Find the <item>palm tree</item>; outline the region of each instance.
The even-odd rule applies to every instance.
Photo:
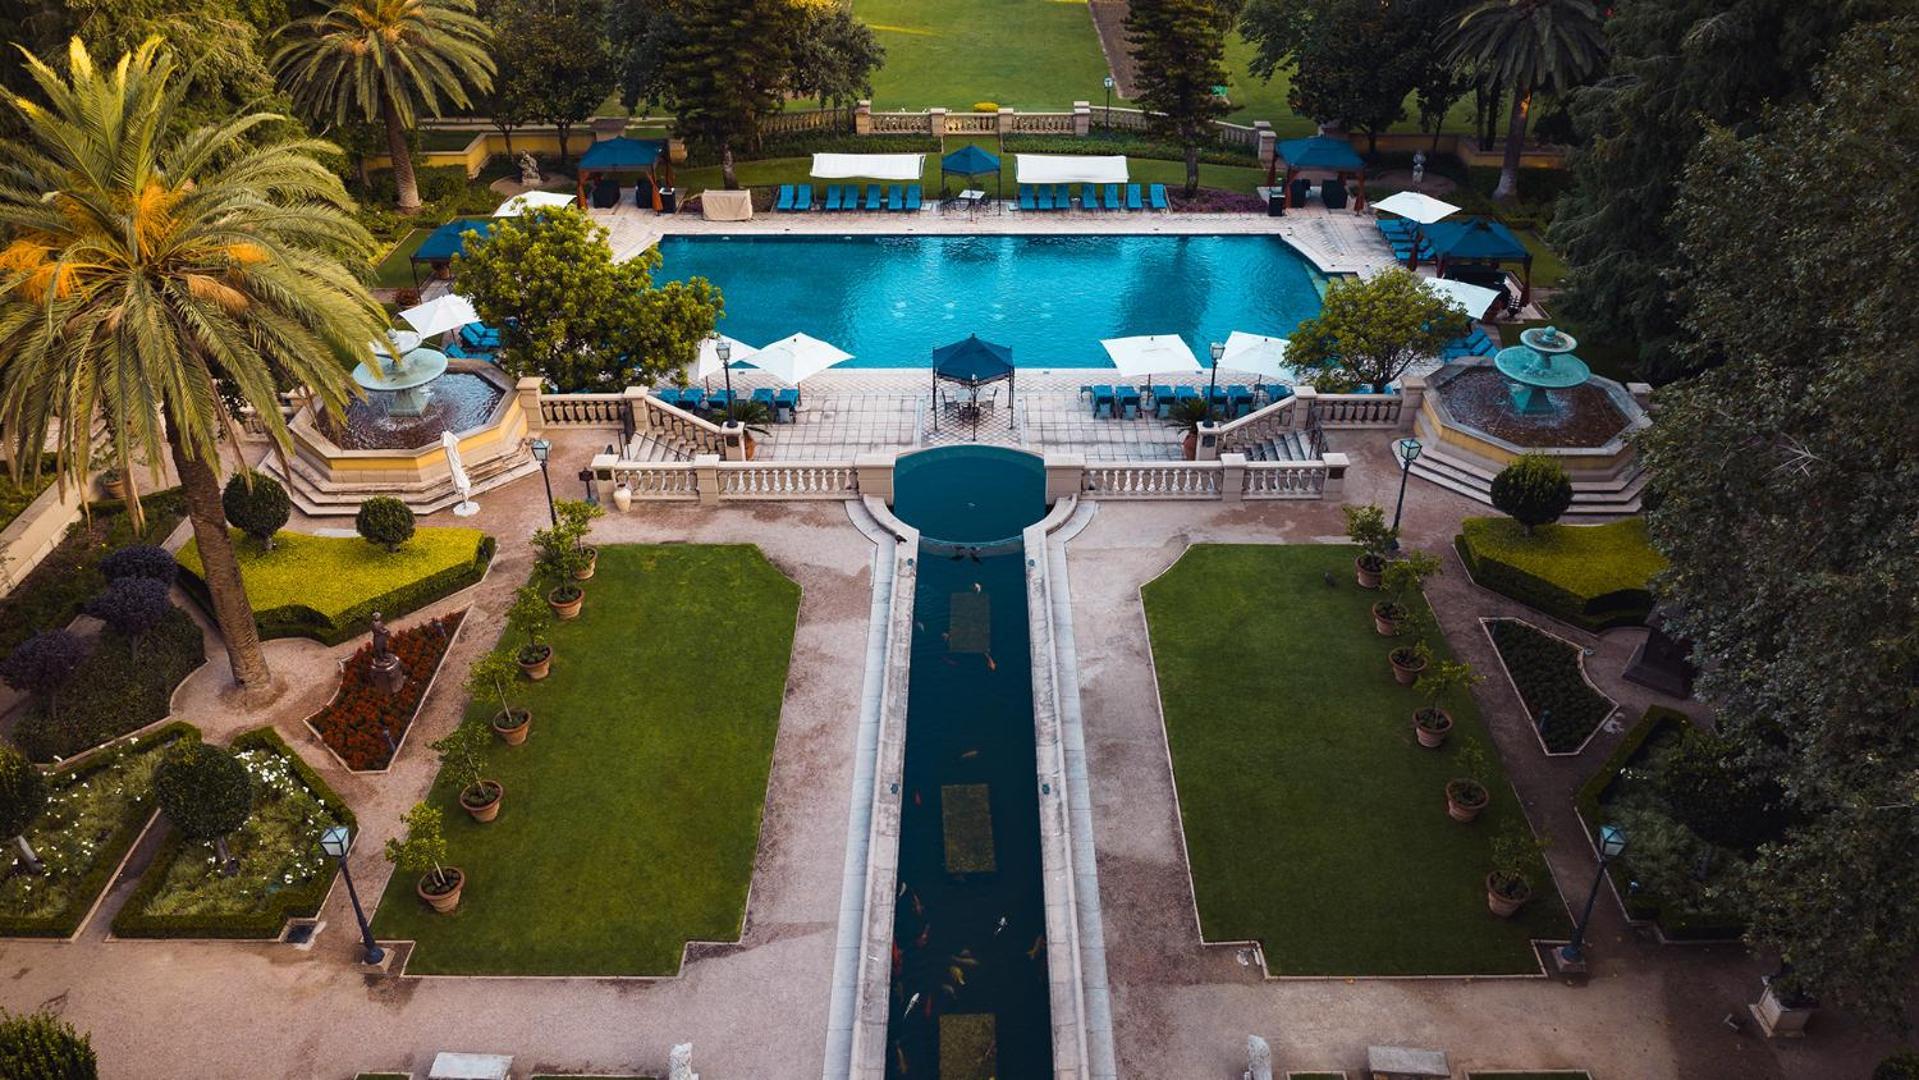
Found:
[[[495,65],[489,50],[491,31],[475,14],[473,0],[343,0],[325,13],[291,22],[277,34],[284,42],[269,61],[277,79],[289,91],[297,107],[311,115],[344,124],[356,111],[362,121],[383,123],[396,183],[398,208],[404,213],[418,212],[421,204],[406,136],[422,105],[437,118],[443,102],[459,107],[471,106],[467,86],[483,94],[491,89]]]
[[[1510,89],[1513,99],[1501,173],[1493,198],[1503,201],[1516,196],[1518,170],[1531,101],[1535,91],[1564,91],[1584,82],[1602,67],[1606,52],[1605,29],[1595,0],[1485,0],[1463,15],[1453,35],[1452,62],[1475,70],[1485,83]]]
[[[17,461],[36,461],[52,430],[62,483],[86,483],[93,422],[105,419],[113,460],[124,474],[136,456],[155,464],[167,453],[179,477],[234,677],[250,702],[271,698],[273,687],[224,519],[218,442],[233,425],[222,400],[248,402],[283,449],[288,444],[276,390],[305,385],[324,407],[338,412],[352,389],[345,371],[386,321],[354,271],[372,254],[372,240],[350,215],[351,202],[339,180],[318,159],[334,148],[314,140],[272,141],[262,129],[284,117],[250,112],[191,130],[175,122],[185,94],[173,58],[151,38],[109,70],[98,69],[78,38],[73,39],[64,76],[30,54],[23,59],[45,102],[2,94],[24,134],[0,145],[0,415]]]

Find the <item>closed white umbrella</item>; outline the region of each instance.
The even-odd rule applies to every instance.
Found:
[[[537,209],[573,206],[577,199],[574,194],[562,192],[530,191],[512,197],[504,201],[496,210],[493,216],[497,217],[520,216]]]
[[[1420,193],[1407,191],[1394,194],[1371,204],[1374,209],[1404,217],[1422,225],[1437,222],[1459,211],[1460,207]]]
[[[1261,379],[1269,377],[1281,382],[1291,376],[1292,370],[1286,359],[1288,343],[1286,339],[1235,331],[1228,335],[1218,366],[1237,371],[1254,374]]]
[[[429,338],[480,321],[478,314],[469,300],[454,293],[447,294],[400,312],[400,316],[423,338]]]
[[[1493,303],[1505,296],[1501,291],[1465,282],[1444,278],[1425,279],[1424,283],[1431,291],[1463,308],[1474,321],[1482,320]]]
[[[472,516],[478,512],[478,506],[470,500],[471,483],[460,456],[458,439],[450,430],[442,433],[441,440],[454,487],[459,492],[461,501],[452,508],[454,515],[461,517]]]
[[[851,359],[852,355],[826,342],[800,333],[772,343],[749,356],[746,360],[750,365],[765,371],[787,385],[798,387],[802,381],[828,368]]]
[[[1102,340],[1102,345],[1121,375],[1129,377],[1149,376],[1159,373],[1195,372],[1203,369],[1201,364],[1183,338],[1177,335],[1147,335]]]

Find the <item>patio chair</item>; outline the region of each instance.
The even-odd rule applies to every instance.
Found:
[[[775,423],[784,422],[778,409],[774,391],[770,388],[761,387],[752,391],[750,400],[754,403],[764,406]]]
[[[1128,183],[1126,187],[1126,210],[1131,211],[1137,211],[1142,210],[1141,185],[1136,183]]]
[[[1116,393],[1111,385],[1100,384],[1093,386],[1093,416],[1097,418],[1101,417],[1103,408],[1105,416],[1110,417],[1115,416]]]
[[[778,391],[776,395],[776,404],[796,411],[802,403],[801,392],[796,388],[785,388]]]
[[[1103,208],[1100,200],[1098,186],[1094,184],[1081,184],[1080,189],[1080,195],[1082,208],[1088,210],[1098,210]]]
[[[1291,204],[1296,207],[1304,207],[1312,190],[1311,180],[1301,177],[1294,180],[1291,186]]]
[[[1050,211],[1054,209],[1054,202],[1053,189],[1051,185],[1042,184],[1037,186],[1035,190],[1036,208],[1042,211]]]
[[[656,400],[669,405],[678,406],[681,398],[681,390],[673,387],[655,389],[652,395]]]
[[[1126,385],[1116,387],[1116,415],[1129,419],[1137,418],[1140,414],[1142,394],[1138,386]]]
[[[1021,211],[1031,211],[1036,209],[1036,197],[1032,185],[1026,184],[1020,184],[1018,188],[1018,206]]]
[[[1104,199],[1105,207],[1110,210],[1121,210],[1123,206],[1120,184],[1110,183],[1104,186]]]
[[[1072,209],[1072,196],[1070,186],[1065,184],[1058,184],[1054,186],[1056,208],[1063,211]]]
[[[779,186],[778,195],[774,208],[778,212],[788,212],[793,211],[796,194],[794,184],[783,184]]]
[[[698,387],[682,389],[680,396],[679,407],[688,411],[696,411],[701,408],[704,398],[704,390]]]
[[[901,212],[904,207],[904,196],[902,184],[892,184],[888,190],[887,203],[887,209],[891,212]]]
[[[1186,385],[1181,385],[1176,388],[1175,393],[1175,401],[1198,400],[1203,397],[1196,388]]]
[[[917,184],[907,185],[905,200],[905,208],[907,212],[918,212],[922,207],[923,198],[921,185]]]
[[[1227,388],[1230,415],[1236,418],[1251,413],[1255,396],[1251,389],[1242,384],[1231,384]]]
[[[883,207],[883,191],[881,185],[875,184],[869,184],[866,188],[864,209],[871,212],[880,211]]]
[[[713,391],[707,398],[705,407],[714,412],[726,411],[735,399],[733,392],[723,389]]]
[[[839,211],[841,207],[841,185],[834,184],[826,187],[824,207],[824,211]]]
[[[1148,193],[1149,205],[1151,209],[1158,211],[1165,211],[1169,209],[1169,204],[1165,184],[1154,183],[1149,186]]]
[[[1346,206],[1348,194],[1343,180],[1328,180],[1321,183],[1321,196],[1323,204],[1330,210],[1337,210],[1342,209]]]
[[[797,186],[794,211],[810,211],[813,207],[813,189],[811,183],[803,183]]]
[[[1150,387],[1155,413],[1162,418],[1169,417],[1175,398],[1175,392],[1172,386],[1168,384],[1155,384]]]

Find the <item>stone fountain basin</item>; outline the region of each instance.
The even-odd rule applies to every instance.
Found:
[[[343,446],[328,431],[329,423],[316,414],[316,405],[303,407],[289,426],[296,455],[322,482],[334,484],[374,484],[404,491],[451,481],[439,435],[445,427],[428,425],[411,430],[410,446],[388,447]],[[488,362],[453,359],[447,373],[472,376],[487,382],[500,396],[478,421],[455,431],[464,465],[472,472],[485,463],[515,452],[528,436],[529,424],[512,379]]]
[[[1613,380],[1595,375],[1580,387],[1549,392],[1567,407],[1562,413],[1544,417],[1519,415],[1510,404],[1510,383],[1485,357],[1451,363],[1429,376],[1421,409],[1431,433],[1452,447],[1481,458],[1498,468],[1527,452],[1556,457],[1569,472],[1612,474],[1631,457],[1629,434],[1650,423],[1644,411],[1624,386]]]

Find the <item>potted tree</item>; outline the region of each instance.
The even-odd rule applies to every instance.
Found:
[[[1788,964],[1779,972],[1762,979],[1763,990],[1760,1000],[1749,1008],[1768,1037],[1802,1037],[1820,1004],[1792,974]]]
[[[1532,896],[1531,876],[1539,870],[1544,840],[1532,837],[1518,823],[1510,823],[1495,835],[1491,845],[1491,869],[1486,878],[1487,902],[1490,912],[1501,918],[1511,918]]]
[[[1372,605],[1376,631],[1383,636],[1396,637],[1404,628],[1410,616],[1415,597],[1421,596],[1424,579],[1441,571],[1439,560],[1428,552],[1410,551],[1403,557],[1386,564],[1380,575],[1381,583],[1387,593],[1387,598]]]
[[[398,868],[421,875],[416,884],[416,894],[437,913],[450,913],[457,907],[465,882],[464,873],[459,868],[445,865],[447,855],[441,811],[424,803],[417,803],[402,819],[405,830],[404,838],[388,838],[385,847],[385,857]]]
[[[1485,782],[1486,760],[1484,753],[1476,744],[1468,743],[1457,752],[1462,774],[1447,782],[1445,789],[1448,815],[1455,820],[1465,824],[1475,820],[1490,802],[1490,790]]]
[[[495,733],[509,745],[518,745],[524,742],[529,730],[531,717],[530,710],[511,706],[505,689],[516,670],[516,663],[503,652],[497,650],[487,654],[473,664],[469,671],[466,688],[474,698],[489,693],[497,695],[501,708],[491,716],[490,725]]]
[[[772,410],[764,401],[737,400],[732,404],[730,414],[725,410],[720,411],[718,418],[722,420],[730,419],[741,424],[745,460],[755,460],[757,455],[757,436],[766,436],[770,434],[766,426],[773,421]]]
[[[460,805],[476,822],[490,822],[497,816],[503,797],[503,784],[483,776],[483,754],[489,738],[479,724],[463,721],[449,734],[429,745],[439,753],[443,775],[455,784]]]
[[[1379,589],[1387,555],[1396,537],[1396,532],[1385,524],[1383,509],[1375,505],[1348,505],[1342,506],[1346,522],[1346,534],[1350,542],[1359,547],[1361,552],[1355,559],[1355,579],[1359,587],[1367,589]]]
[[[108,499],[117,500],[124,500],[127,495],[127,483],[125,475],[116,467],[111,466],[102,470],[99,475],[99,480],[103,493]]]
[[[563,523],[550,528],[537,530],[531,539],[536,550],[535,560],[537,573],[550,585],[545,598],[555,616],[563,621],[577,618],[583,605],[584,592],[578,583],[585,561],[572,530]]]
[[[526,642],[517,649],[517,660],[522,673],[533,682],[547,678],[554,650],[544,639],[551,628],[553,620],[553,608],[537,588],[527,585],[516,591],[514,601],[507,613],[508,624],[519,633],[526,635]]]
[[[1435,662],[1417,678],[1414,688],[1426,698],[1426,703],[1413,712],[1414,729],[1419,745],[1431,749],[1441,747],[1453,726],[1453,717],[1440,703],[1445,696],[1470,687],[1481,679],[1466,663],[1443,659]]]
[[[1400,685],[1413,686],[1431,662],[1432,653],[1421,635],[1414,638],[1411,642],[1397,646],[1389,652],[1388,657],[1395,679]]]
[[[598,504],[579,500],[560,500],[554,506],[561,527],[571,534],[574,546],[580,555],[581,565],[574,569],[575,580],[589,580],[596,570],[598,553],[597,548],[583,543],[593,520],[603,516],[603,510]]]
[[[1213,419],[1213,409],[1207,401],[1201,398],[1186,398],[1175,401],[1169,413],[1168,422],[1183,431],[1182,444],[1184,459],[1190,461],[1196,459],[1199,425]]]

